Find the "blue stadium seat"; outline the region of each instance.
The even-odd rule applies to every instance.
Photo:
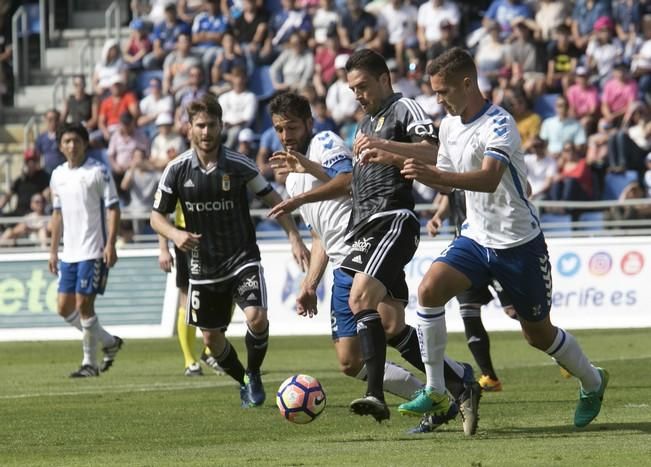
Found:
[[[561,214],[543,213],[540,218],[542,226],[544,232],[571,232],[571,223],[572,219],[570,214]],[[552,226],[544,225],[549,223],[558,224]]]
[[[248,80],[250,90],[255,94],[259,101],[263,101],[272,97],[275,91],[271,79],[269,70],[270,66],[256,66]]]
[[[136,76],[135,90],[139,97],[143,96],[145,91],[149,85],[149,81],[153,78],[159,78],[162,83],[163,75],[163,70],[147,70],[145,71],[140,71]]]
[[[607,173],[605,176],[602,197],[603,200],[617,200],[625,188],[630,184],[638,181],[638,175],[636,171],[630,170],[622,173]]]
[[[39,6],[38,1],[34,3],[29,3],[22,5],[24,7],[27,17],[27,31],[23,31],[19,30],[17,34],[19,38],[27,36],[40,34],[41,30],[40,14],[39,10]],[[21,24],[19,20],[19,29]]]
[[[590,231],[600,231],[604,229],[604,224],[603,226],[604,218],[604,211],[587,211],[580,214],[578,220],[580,222],[592,222],[595,224],[593,225],[578,228],[579,230]]]
[[[533,111],[539,115],[543,119],[554,116],[556,114],[555,107],[555,103],[557,98],[560,94],[545,94],[538,97],[534,103]]]

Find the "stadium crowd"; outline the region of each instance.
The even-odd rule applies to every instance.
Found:
[[[130,38],[122,44],[110,39],[105,43],[90,84],[80,75],[73,78],[73,89],[62,108],[49,110],[44,114],[45,129],[24,155],[24,172],[0,198],[4,216],[25,216],[25,221],[6,228],[0,238],[1,246],[29,236],[44,245],[47,241],[47,226],[37,220],[49,210],[49,175],[64,159],[56,146],[55,131],[60,122],[82,122],[91,135],[92,156],[105,161],[111,168],[125,213],[140,214],[150,211],[158,179],[167,163],[187,148],[187,104],[207,92],[217,95],[224,111],[224,144],[254,159],[262,173],[282,189],[283,179],[275,179],[267,159],[282,146],[271,126],[266,104],[274,94],[288,89],[302,93],[311,103],[315,131],[330,130],[338,132],[350,147],[362,113],[347,83],[344,66],[351,51],[370,47],[387,57],[394,90],[415,99],[437,123],[444,115],[424,72],[427,61],[456,44],[468,48],[476,58],[483,95],[514,114],[521,137],[534,200],[586,201],[601,199],[612,178],[626,180],[620,198],[651,197],[651,2],[644,0],[497,0],[482,2],[379,0],[281,0],[280,4],[258,0],[180,0],[131,0]],[[135,233],[152,232],[146,222],[122,222],[121,238],[128,242]],[[626,218],[650,217],[644,208],[608,211],[608,215]],[[417,185],[419,202],[433,202],[435,193]],[[0,95],[6,91],[11,74],[0,72]],[[550,211],[566,214],[562,207]]]

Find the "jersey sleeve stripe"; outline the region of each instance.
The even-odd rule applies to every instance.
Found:
[[[235,152],[229,151],[231,150],[226,150],[225,154],[227,159],[245,166],[255,171],[259,171],[257,165],[248,157]]]
[[[187,160],[192,157],[192,150],[190,149],[167,164],[161,176],[158,187],[163,191],[170,194],[172,193],[172,189],[166,184],[166,180],[170,169],[174,166],[182,162]]]
[[[510,160],[510,156],[504,151],[498,148],[492,147],[487,147],[485,151],[486,153],[493,152],[498,154],[502,156],[508,160]]]
[[[485,156],[490,157],[496,159],[506,165],[510,165],[510,161],[500,154],[487,151],[486,150],[485,155]]]
[[[431,119],[426,115],[421,107],[414,101],[410,99],[406,98],[401,98],[400,100],[410,112],[412,117],[414,121],[422,122],[423,121],[431,123]]]

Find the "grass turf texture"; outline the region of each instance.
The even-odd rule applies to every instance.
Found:
[[[227,376],[217,376],[204,368],[206,377],[183,377],[182,359],[175,339],[127,341],[112,370],[98,378],[71,380],[66,375],[79,365],[81,342],[0,343],[1,379],[0,388],[0,465],[61,466],[89,465],[152,466],[175,465],[338,465],[549,466],[650,465],[651,447],[651,363],[650,330],[575,331],[589,357],[609,370],[611,377],[601,415],[585,429],[575,429],[571,423],[578,392],[576,381],[563,379],[548,357],[528,347],[518,333],[492,333],[493,357],[504,386],[504,392],[483,395],[478,435],[472,438],[464,437],[459,419],[426,436],[404,434],[418,420],[397,415],[398,398],[388,396],[393,418],[380,426],[369,417],[349,415],[348,402],[364,393],[364,383],[339,374],[332,346],[328,337],[272,338],[263,376],[268,398],[263,408],[241,410],[236,385]],[[328,398],[325,412],[310,425],[294,425],[282,419],[275,405],[275,390],[286,377],[298,371],[312,375],[322,382]],[[461,334],[450,334],[448,352],[456,358],[472,361]],[[233,340],[241,357],[246,356],[242,339]],[[390,349],[389,358],[403,365],[398,354]]]

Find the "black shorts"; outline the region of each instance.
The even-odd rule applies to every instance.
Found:
[[[406,212],[380,217],[369,222],[353,237],[351,251],[340,266],[350,274],[360,272],[375,278],[385,286],[389,295],[393,298],[407,303],[409,298],[408,288],[405,279],[404,268],[411,260],[416,251],[420,238],[420,225],[414,216]]]
[[[472,316],[473,314],[472,310],[476,310],[476,305],[485,305],[489,303],[495,298],[489,289],[488,285],[481,287],[472,287],[458,295],[457,299],[459,303],[462,316]],[[490,285],[495,289],[499,301],[502,307],[510,306],[512,303],[509,297],[503,290],[498,281],[494,280]]]
[[[242,270],[232,277],[223,281],[206,283],[189,283],[186,320],[187,324],[204,329],[218,330],[225,330],[231,322],[233,304],[235,303],[242,309],[253,306],[267,308],[267,295],[262,266],[258,265],[252,265]]]
[[[176,278],[176,288],[187,288],[189,283],[189,267],[187,259],[187,254],[175,246],[174,248],[175,252]]]

